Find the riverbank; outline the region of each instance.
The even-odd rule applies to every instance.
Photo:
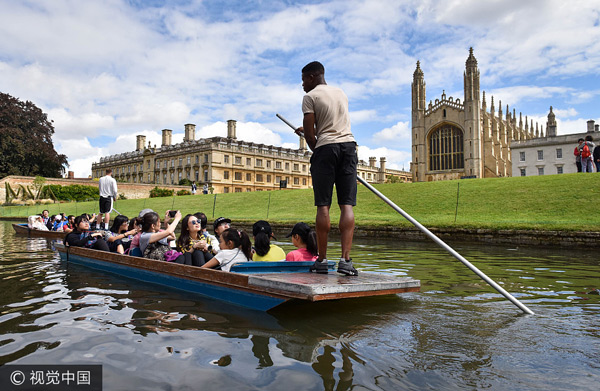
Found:
[[[600,189],[600,173],[524,177],[498,178],[420,183],[382,184],[375,187],[422,224],[447,241],[462,240],[501,243],[570,246],[588,245],[599,246],[600,216],[597,212]],[[258,219],[265,219],[284,231],[299,221],[314,222],[315,209],[311,190],[283,190],[279,191],[219,194],[128,200],[118,200],[114,208],[126,216],[136,216],[141,209],[150,208],[162,214],[167,210],[178,209],[184,214],[203,211],[210,221],[219,216],[230,217],[237,225],[249,226]],[[425,240],[424,236],[401,216],[363,186],[358,186],[358,204],[355,208],[357,236],[377,236],[397,238],[405,240]],[[0,217],[23,218],[30,214],[39,213],[45,208],[52,214],[62,212],[75,215],[97,211],[97,202],[55,204],[32,207],[0,207]],[[334,206],[330,211],[334,228],[339,217],[339,209]]]

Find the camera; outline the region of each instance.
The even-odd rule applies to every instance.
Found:
[[[174,218],[176,216],[177,212],[176,210],[170,210],[168,213],[171,218]]]

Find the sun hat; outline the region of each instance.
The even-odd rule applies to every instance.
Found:
[[[286,237],[290,237],[295,234],[297,234],[303,237],[310,232],[311,229],[309,225],[303,222],[300,222],[296,224],[295,225],[291,231]]]
[[[145,214],[150,213],[155,211],[151,210],[153,209],[148,208],[144,209],[139,213],[138,217],[142,218]]]
[[[213,221],[213,229],[216,230],[219,226],[220,225],[226,223],[230,224],[231,222],[231,220],[227,218],[223,217],[219,217]]]

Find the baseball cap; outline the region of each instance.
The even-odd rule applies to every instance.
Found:
[[[290,237],[295,234],[297,234],[303,237],[307,234],[310,230],[311,229],[309,225],[303,222],[300,222],[296,224],[295,225],[291,231],[286,237]]]
[[[140,217],[140,218],[144,216],[144,215],[148,213],[155,212],[152,209],[148,208],[147,209],[143,209],[139,214],[138,217]]]
[[[231,220],[224,217],[219,217],[213,221],[213,229],[215,230],[217,229],[219,225],[226,223],[230,224],[231,222]]]
[[[62,220],[62,216],[60,215],[56,215],[55,218],[56,221],[58,221]]]
[[[270,225],[267,221],[263,220],[260,220],[253,224],[253,236],[257,236],[260,232],[266,233],[270,238],[271,236],[276,239],[274,235],[273,234],[272,229]]]

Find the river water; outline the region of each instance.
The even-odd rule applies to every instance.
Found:
[[[477,244],[451,243],[454,248],[536,313],[527,316],[433,243],[408,243],[390,240],[358,240],[352,252],[358,270],[413,277],[421,280],[421,292],[395,296],[287,306],[269,313],[249,311],[214,300],[121,278],[81,266],[62,263],[48,240],[15,235],[9,222],[0,222],[0,364],[102,364],[104,390],[476,390],[597,390],[600,383],[600,295],[588,293],[600,287],[599,250],[501,247]],[[290,243],[280,242],[287,251],[291,249]],[[339,254],[339,247],[333,246],[332,254]]]

